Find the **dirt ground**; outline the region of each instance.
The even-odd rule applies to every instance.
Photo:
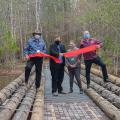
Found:
[[[9,75],[20,75],[24,70],[24,63],[19,63],[19,65],[18,63],[14,69],[11,69],[9,68],[10,69],[6,68],[0,67],[0,76]]]
[[[24,63],[18,63],[14,69],[9,69],[4,67],[0,67],[0,90],[6,86],[20,75],[24,72]]]

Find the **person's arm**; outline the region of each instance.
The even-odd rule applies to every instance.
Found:
[[[67,67],[71,66],[71,64],[70,64],[68,59],[70,58],[65,58],[65,62]]]
[[[64,56],[62,55],[67,52],[67,51],[64,45],[62,43],[61,47],[62,49],[62,53],[59,53],[60,56]]]
[[[44,40],[43,39],[44,44],[43,45],[43,53],[47,53],[46,45]]]
[[[28,57],[29,51],[29,41],[27,41],[26,45],[25,43],[24,52],[24,56],[28,59],[29,59],[29,55]]]
[[[101,48],[103,46],[103,42],[100,40],[95,39],[95,44],[97,44],[97,48]]]
[[[63,45],[63,53],[66,53],[67,51],[65,47],[65,45]]]
[[[80,42],[80,44],[79,48],[84,48],[84,44],[82,39]]]
[[[65,62],[67,67],[72,67],[72,66],[69,61],[69,58],[65,58]],[[69,52],[71,50],[66,50],[66,52]]]
[[[80,65],[82,55],[80,54],[79,56],[78,54],[77,61],[74,65],[76,67],[79,63]],[[80,48],[75,48],[78,49]]]
[[[78,64],[80,64],[80,59],[77,59],[77,62],[74,64],[70,66],[73,68],[77,67]]]
[[[81,53],[78,57],[77,62],[80,63],[81,61],[82,56]]]

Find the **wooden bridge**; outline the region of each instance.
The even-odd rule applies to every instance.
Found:
[[[74,92],[70,94],[60,95],[57,97],[53,97],[51,93],[51,78],[48,63],[44,63],[41,85],[40,89],[36,91],[34,84],[34,80],[35,74],[32,70],[29,82],[29,88],[27,88],[23,85],[24,79],[24,73],[19,77],[0,91],[0,120],[111,120],[109,119],[116,120],[120,120],[120,78],[116,77],[112,75],[108,75],[112,83],[104,83],[102,79],[102,76],[100,71],[95,69],[92,69],[91,74],[91,87],[90,89],[86,89],[86,81],[84,75],[85,74],[84,69],[84,65],[82,65],[81,78],[84,90],[84,94],[79,94],[79,92],[76,81],[75,82],[74,88]],[[65,92],[69,92],[69,78],[66,70],[63,84],[63,88]]]

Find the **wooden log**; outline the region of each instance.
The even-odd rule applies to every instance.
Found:
[[[92,81],[91,82],[91,86],[94,90],[95,88],[95,92],[96,91],[103,97],[114,104],[117,108],[120,108],[120,97],[114,94],[108,90],[107,90],[101,86],[96,83]],[[84,82],[86,83],[85,80]],[[84,77],[83,75],[82,77]]]
[[[12,82],[0,91],[0,105],[9,97],[11,97],[9,96],[15,92],[16,89],[17,91],[17,87],[18,88],[20,83],[22,83],[24,75],[23,77],[23,73],[22,75],[13,82]]]
[[[31,87],[31,89],[26,93],[25,97],[22,102],[19,108],[17,108],[21,111],[17,111],[12,120],[27,120],[32,106],[33,102],[35,97],[36,89],[35,87]]]
[[[31,115],[31,120],[44,120],[44,86],[45,78],[46,77],[42,76],[41,85],[40,89],[37,91],[36,99],[34,104],[33,107],[33,111],[37,111],[38,112],[33,112],[32,117]]]
[[[5,100],[11,96],[20,86],[20,84],[21,86],[24,81],[24,73],[21,75],[12,82],[5,87],[0,91],[0,105],[4,104],[2,103],[5,102]],[[31,73],[32,76],[34,72],[34,68]]]
[[[102,79],[100,77],[96,76],[93,74],[91,74],[91,80],[98,84],[102,86],[110,91],[111,91],[115,94],[119,96],[120,96],[120,87],[119,87],[112,83],[104,83]],[[85,74],[83,70],[82,69],[81,73],[84,77],[85,75]]]
[[[110,74],[108,74],[109,78],[111,81],[113,83],[120,87],[120,78]],[[92,73],[101,77],[102,77],[102,75],[101,71],[94,68],[91,69],[91,73]],[[81,68],[84,69],[85,69],[85,67],[82,63]]]
[[[26,87],[26,86],[22,86],[18,89],[17,90],[8,101],[4,106],[3,110],[2,108],[0,114],[0,119],[3,120],[10,120],[14,113],[16,109],[19,105],[21,101],[25,94],[25,93],[29,88]],[[34,75],[32,75],[31,78],[30,83],[29,81],[30,86],[29,87],[33,84],[34,80]]]
[[[83,81],[82,83],[83,87],[84,90],[91,99],[100,107],[111,120],[119,120],[120,116],[120,110],[116,107],[114,106],[109,102],[97,93],[91,88],[89,89],[90,90],[86,89],[86,85]]]
[[[27,87],[21,87],[17,92],[8,102],[4,107],[6,107],[2,109],[0,113],[0,119],[3,120],[9,120],[12,116],[15,111],[15,110],[19,104],[22,99],[27,89],[25,88]],[[24,94],[21,94],[21,92],[24,93]]]
[[[86,84],[82,82],[83,88],[84,90],[91,99],[101,108],[108,117],[112,120],[120,120],[120,110],[113,105],[108,101],[102,97],[91,88],[90,89],[86,89]],[[86,79],[81,78],[84,80]]]
[[[86,81],[85,83],[86,80],[84,76],[81,76],[82,84],[84,90],[91,99],[101,108],[108,117],[112,120],[120,120],[120,110],[111,103],[98,94],[94,89],[90,88],[91,89],[86,89],[86,83],[85,85]],[[102,91],[105,89],[103,88],[101,88],[101,90],[98,91]],[[65,72],[68,73],[67,69],[65,69]]]
[[[105,83],[102,81],[99,80],[101,79],[96,77],[95,79],[95,75],[92,80],[93,81],[98,84],[102,86],[108,90],[113,92],[112,93],[116,94],[116,95],[120,96],[120,87],[119,87],[112,83]]]

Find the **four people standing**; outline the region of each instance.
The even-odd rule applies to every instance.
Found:
[[[31,70],[34,64],[35,66],[36,75],[35,82],[36,88],[39,88],[40,86],[41,75],[43,59],[44,58],[40,57],[29,58],[29,54],[40,53],[40,52],[45,53],[46,51],[46,46],[44,40],[43,40],[40,32],[38,31],[37,31],[33,33],[33,37],[29,39],[25,48],[24,51],[25,56],[27,60],[27,63],[25,69],[25,81],[26,85],[28,85],[28,81]],[[60,59],[61,61],[60,63],[56,63],[54,60],[50,59],[50,68],[52,79],[52,93],[54,96],[58,96],[58,92],[60,94],[65,94],[63,91],[62,84],[64,76],[65,59],[62,54],[66,52],[65,46],[62,44],[61,39],[59,35],[56,35],[54,41],[54,43],[50,45],[50,55]],[[86,76],[87,84],[87,88],[89,88],[90,84],[90,70],[93,63],[94,63],[100,66],[102,69],[103,76],[104,82],[109,82],[106,66],[101,59],[96,53],[96,51],[93,51],[83,54],[85,63]],[[74,92],[73,91],[73,85],[74,75],[75,77],[81,94],[83,91],[82,86],[80,78],[80,64],[81,55],[77,56],[75,56],[68,58],[66,58],[66,65],[68,69],[70,80],[70,93]],[[88,47],[88,46],[96,44],[97,46],[97,48],[101,48],[103,44],[102,42],[94,38],[91,38],[89,31],[85,31],[83,35],[83,39],[80,44],[80,48]],[[69,48],[68,52],[69,51],[77,50],[78,49],[75,44],[74,41],[70,41]]]

